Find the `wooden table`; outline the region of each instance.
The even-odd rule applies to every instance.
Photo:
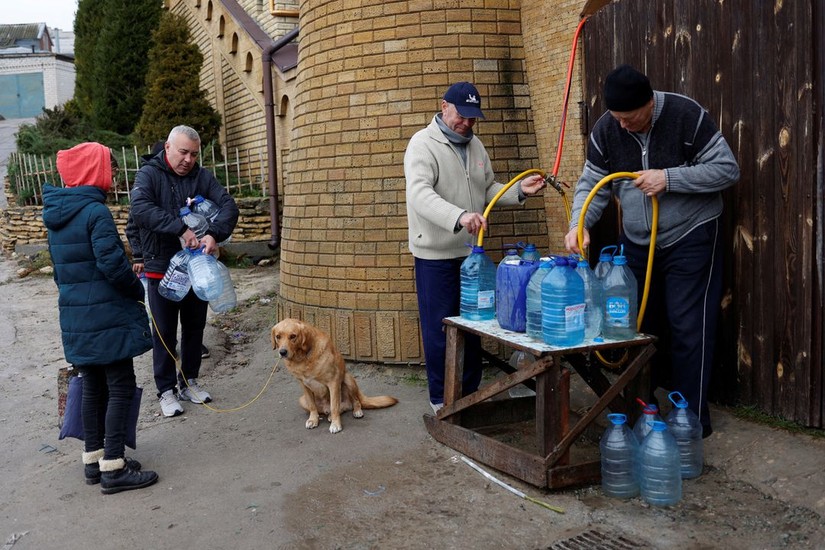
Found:
[[[648,361],[655,351],[655,337],[641,334],[632,340],[595,342],[587,341],[577,346],[566,348],[553,347],[520,333],[502,329],[496,321],[472,321],[458,317],[444,318],[447,337],[444,406],[436,416],[423,415],[427,431],[438,441],[474,459],[538,487],[556,488],[598,482],[600,478],[600,460],[592,460],[570,464],[570,448],[579,437],[608,407],[615,412],[625,412],[633,419],[639,407],[632,405],[636,397],[648,395],[650,382]],[[464,358],[464,336],[467,332],[490,338],[509,348],[524,351],[534,357],[533,362],[480,387],[475,393],[461,397],[461,386]],[[570,371],[561,361],[565,356],[594,392],[597,401],[571,427],[570,420]],[[524,422],[535,423],[536,452],[530,452],[481,433],[486,428]],[[605,376],[597,362],[593,367],[580,360],[585,352],[603,351],[617,348],[627,348],[628,357],[618,377],[612,382]],[[535,397],[508,399],[489,399],[523,383],[529,384],[535,379]]]

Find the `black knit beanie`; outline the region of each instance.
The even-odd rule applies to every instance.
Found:
[[[653,91],[649,80],[647,76],[626,64],[617,67],[607,75],[604,85],[604,98],[607,109],[611,111],[626,112],[635,110],[646,104],[653,97]]]

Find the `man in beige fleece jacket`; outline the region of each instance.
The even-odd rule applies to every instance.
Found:
[[[407,213],[409,229],[409,248],[414,257],[415,277],[427,372],[430,402],[434,412],[443,407],[444,369],[446,339],[442,324],[442,318],[459,315],[460,281],[460,266],[470,250],[467,246],[483,227],[486,231],[487,221],[482,214],[487,204],[504,186],[495,181],[490,159],[481,141],[473,134],[472,129],[478,118],[483,118],[480,93],[470,82],[458,82],[449,88],[441,101],[441,112],[435,115],[431,123],[412,137],[406,149],[404,161]],[[481,378],[480,340],[469,334],[465,341],[465,365],[462,391],[465,395],[478,389]],[[541,175],[531,175],[510,188],[498,201],[503,205],[523,204],[525,198],[541,191],[547,185]]]

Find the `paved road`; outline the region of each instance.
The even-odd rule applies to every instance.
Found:
[[[7,173],[7,170],[10,154],[16,150],[15,139],[15,135],[19,126],[25,123],[34,123],[35,118],[25,118],[23,119],[14,119],[0,120],[0,182],[4,181]],[[8,205],[5,193],[0,193],[0,208],[6,208]]]

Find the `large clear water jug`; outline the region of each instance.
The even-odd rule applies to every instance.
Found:
[[[636,460],[639,446],[635,436],[626,423],[627,419],[626,415],[617,413],[607,415],[610,424],[603,434],[600,443],[601,477],[601,486],[605,495],[616,498],[631,498],[639,494],[639,487],[637,477]]]
[[[703,450],[702,427],[697,415],[688,407],[688,403],[679,391],[674,391],[667,396],[675,406],[667,416],[666,421],[670,430],[677,442],[680,451],[681,473],[683,479],[695,478],[702,474],[703,466]]]
[[[613,257],[618,247],[614,245],[603,247],[600,253],[598,261],[593,270],[595,276],[598,280],[602,281],[612,266]]]
[[[191,287],[191,281],[189,276],[188,267],[189,262],[192,255],[189,249],[183,249],[175,254],[170,260],[167,270],[158,286],[158,293],[165,298],[174,301],[181,301],[189,291]]]
[[[496,318],[500,326],[505,329],[517,332],[526,332],[526,312],[527,286],[531,276],[539,266],[536,262],[522,260],[517,253],[505,256],[499,264],[496,271]]]
[[[667,428],[667,424],[662,421],[653,421],[651,430],[640,445],[638,455],[638,475],[640,494],[643,500],[655,506],[667,506],[675,504],[682,498],[682,482],[679,450],[676,440]]]
[[[221,275],[222,289],[220,296],[209,302],[210,308],[216,313],[223,313],[232,309],[237,305],[237,297],[230,271],[222,262],[218,261],[216,263]]]
[[[539,262],[541,258],[539,251],[534,243],[526,243],[526,244],[519,242],[518,246],[522,248],[521,259],[525,261],[534,262]]]
[[[605,338],[616,340],[626,340],[634,338],[637,332],[636,328],[638,308],[636,279],[631,270],[627,265],[627,258],[621,253],[613,257],[613,265],[603,280],[604,318],[603,316],[602,332]]]
[[[209,301],[216,299],[221,295],[222,290],[222,278],[217,264],[217,260],[212,256],[203,252],[203,249],[194,249],[188,265],[189,278],[191,279],[192,288],[200,300]]]
[[[584,314],[585,310],[584,287],[582,279],[576,274],[574,266],[570,266],[565,258],[556,258],[555,266],[545,277],[542,281],[542,331],[543,341],[549,345],[559,347],[570,347],[581,343],[584,339]]]
[[[527,286],[526,311],[526,334],[535,339],[542,341],[542,317],[541,284],[544,278],[554,266],[553,258],[545,257],[540,260],[538,269],[531,276]]]
[[[477,245],[473,247],[471,254],[463,262],[460,269],[460,316],[470,320],[491,320],[495,318],[495,292],[496,268],[494,264],[484,252],[483,247]]]
[[[639,417],[634,425],[633,430],[639,442],[643,441],[646,436],[651,430],[652,422],[657,421],[662,421],[658,406],[654,404],[645,404],[642,409],[642,413]]]
[[[207,199],[200,195],[196,195],[195,197],[189,200],[189,207],[192,212],[202,215],[210,222],[214,222],[219,212],[219,208],[215,203],[208,199]]]
[[[585,302],[585,340],[592,340],[600,335],[603,315],[601,304],[601,282],[597,280],[586,259],[581,259],[577,262],[576,271],[582,279],[584,284]]]
[[[199,214],[193,212],[187,207],[182,207],[179,212],[179,216],[184,223],[193,231],[198,239],[199,239],[206,235],[209,227],[209,223],[205,217]]]

